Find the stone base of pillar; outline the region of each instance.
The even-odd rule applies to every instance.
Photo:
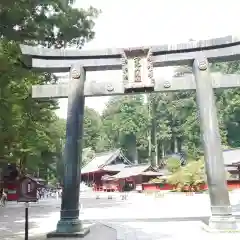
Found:
[[[204,224],[203,229],[207,231],[208,232],[238,232],[239,230],[237,227],[237,225],[235,217],[231,215],[227,216],[226,215],[224,216],[212,216],[209,218],[209,222],[207,226],[207,224]]]
[[[90,228],[86,227],[84,227],[81,220],[77,219],[72,220],[72,219],[70,220],[60,220],[57,225],[57,230],[49,233],[47,234],[47,238],[60,238],[60,237],[64,238],[68,237],[69,238],[73,237],[72,238],[76,237],[81,238],[85,237],[90,231]]]
[[[237,227],[236,220],[234,216],[230,215],[231,216],[211,216],[209,220],[209,227],[213,229],[226,230],[233,230],[237,229]]]

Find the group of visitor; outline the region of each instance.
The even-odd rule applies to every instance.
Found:
[[[58,199],[62,197],[62,189],[47,189],[41,188],[37,190],[37,196],[38,200],[51,198],[55,198]],[[6,205],[7,199],[7,194],[5,189],[4,188],[0,188],[0,206],[3,207]]]
[[[57,199],[61,197],[62,193],[62,190],[60,189],[50,189],[40,188],[40,190],[39,188],[37,192],[38,198],[39,200],[44,199],[53,198],[57,198]]]

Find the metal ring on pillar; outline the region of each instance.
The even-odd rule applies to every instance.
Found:
[[[203,71],[207,69],[208,65],[208,63],[207,59],[204,59],[200,61],[198,60],[197,59],[198,65],[199,70]]]
[[[113,85],[109,83],[108,85],[107,83],[107,90],[108,92],[112,92],[114,89]]]
[[[166,88],[170,88],[171,87],[171,83],[169,81],[165,81],[163,85],[165,89]]]
[[[80,71],[75,70],[77,69],[72,69],[71,74],[72,78],[75,79],[79,79],[80,77],[81,76]]]

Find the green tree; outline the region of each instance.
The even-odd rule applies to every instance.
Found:
[[[131,160],[135,162],[144,158],[141,156],[148,157],[147,149],[148,143],[147,139],[148,125],[148,119],[147,108],[144,102],[144,95],[135,95],[133,96],[127,96],[119,97],[119,96],[111,98],[107,105],[102,117],[103,124],[104,130],[106,134],[109,138],[109,144],[112,148],[117,147],[122,147],[126,151],[127,155]]]
[[[166,163],[167,169],[168,171],[172,173],[174,173],[178,171],[179,171],[179,170],[181,167],[181,162],[179,161],[180,160],[173,157],[172,157],[170,158],[169,158],[166,160],[167,164]]]
[[[168,183],[175,185],[175,186],[179,191],[190,190],[198,191],[199,189],[199,185],[205,183],[206,180],[204,168],[204,162],[201,160],[197,161],[194,161],[189,163],[185,166],[180,168],[171,175],[168,179]]]
[[[33,1],[25,0],[19,1],[15,0],[7,1],[3,0],[0,4],[0,20],[1,18],[0,33],[1,37],[18,42],[25,42],[31,44],[40,44],[47,47],[55,46],[57,48],[62,48],[70,45],[73,46],[82,47],[85,42],[92,39],[94,36],[93,28],[94,24],[94,19],[98,16],[99,12],[98,10],[92,7],[86,10],[82,9],[74,9],[71,5],[63,6],[62,1],[60,0],[41,0]]]
[[[86,107],[85,106],[84,121],[84,147],[87,148],[91,148],[95,151],[99,151],[103,150],[100,146],[101,143],[98,143],[103,141],[102,138],[101,133],[102,135],[102,122],[101,117],[98,112],[97,112],[93,109]]]
[[[42,1],[30,1],[26,0],[20,1],[1,1],[0,6],[0,17],[1,21],[0,28],[0,98],[0,158],[9,161],[17,162],[20,166],[22,171],[29,171],[37,175],[42,175],[47,174],[46,178],[55,175],[56,162],[62,151],[61,142],[64,137],[62,121],[56,117],[55,111],[58,107],[58,103],[54,100],[50,100],[42,102],[31,97],[31,86],[35,84],[44,84],[57,81],[55,76],[45,73],[41,74],[25,69],[21,61],[21,54],[17,43],[23,43],[33,45],[40,45],[53,48],[62,48],[68,46],[81,48],[85,42],[91,40],[94,36],[93,28],[94,24],[94,19],[98,16],[98,11],[92,7],[88,10],[78,9],[74,9],[69,5],[63,7],[62,1],[58,0]],[[55,126],[59,126],[56,130]]]
[[[225,138],[224,145],[227,145],[231,147],[240,147],[240,140],[239,136],[240,132],[240,124],[239,120],[240,114],[240,109],[239,105],[240,103],[240,99],[239,88],[234,88],[236,89],[232,89],[218,90],[216,91],[216,95],[218,103],[219,114],[219,118],[223,127],[222,128],[224,132]],[[212,64],[212,69],[214,71],[221,72],[227,74],[233,74],[231,73],[240,74],[240,61],[232,61],[234,62]]]
[[[82,161],[82,166],[84,166],[95,157],[95,153],[94,150],[93,150],[90,148],[84,148],[82,153],[82,157],[83,163]]]

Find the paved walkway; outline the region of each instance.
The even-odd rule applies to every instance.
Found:
[[[81,218],[89,222],[85,222],[92,228],[92,233],[87,236],[84,240],[95,240],[105,233],[104,240],[136,240],[190,240],[207,239],[205,240],[223,239],[234,240],[240,238],[240,233],[207,233],[202,228],[202,220],[207,219],[210,215],[209,199],[207,194],[191,196],[186,196],[182,194],[167,194],[163,197],[156,198],[152,196],[147,196],[136,194],[130,194],[126,201],[119,200],[117,195],[113,199],[109,199],[105,196],[101,200],[93,198],[82,200],[83,204],[83,209],[81,213]],[[30,239],[39,240],[46,239],[46,233],[54,230],[59,219],[59,209],[60,201],[44,201],[39,204],[35,204],[30,211]],[[1,235],[1,240],[19,239],[23,239],[23,227],[24,220],[22,214],[23,207],[9,204],[1,216],[1,212],[4,209],[0,209],[0,228],[1,234],[6,232],[3,227],[11,225],[16,229],[11,229],[15,235],[15,239],[12,234]],[[230,197],[233,204],[234,202],[235,214],[240,214],[240,202],[238,196],[235,195]],[[19,218],[14,219],[14,212],[18,214]],[[4,214],[9,217],[4,218]],[[91,223],[92,220],[95,224]]]
[[[229,240],[236,240],[240,238],[240,233],[209,233],[205,232],[202,228],[202,223],[197,221],[179,222],[157,222],[153,223],[145,222],[129,222],[122,224],[108,223],[117,229],[118,235],[118,240],[194,240],[224,240],[228,239]]]
[[[123,223],[113,222],[97,223],[92,225],[88,224],[91,230],[90,234],[85,237],[84,240],[94,240],[98,239],[109,240],[183,240],[204,240],[236,240],[240,238],[240,233],[209,233],[205,232],[202,228],[202,223],[197,221],[179,222],[157,222],[153,223],[145,222],[136,222],[129,222]],[[40,232],[31,233],[29,240],[45,240],[47,231],[42,229]],[[6,240],[18,239],[20,240],[24,237],[19,235],[14,238],[11,237],[7,238],[0,238]],[[60,238],[55,240],[60,240]]]
[[[103,209],[98,206],[91,208],[85,208],[83,203],[83,211],[81,215],[82,219],[89,220],[105,220],[109,219],[114,220],[129,219],[143,219],[148,218],[153,219],[157,219],[188,218],[192,218],[209,217],[211,213],[210,208],[209,196],[206,194],[199,194],[192,196],[187,196],[184,194],[167,194],[163,197],[155,197],[151,195],[146,196],[141,194],[130,194],[127,200],[115,207],[114,208],[114,215],[112,209],[107,207]],[[240,215],[240,196],[238,201],[235,196],[231,196],[232,203],[236,203],[233,205],[234,215]],[[115,201],[114,199],[109,199],[108,202]]]

